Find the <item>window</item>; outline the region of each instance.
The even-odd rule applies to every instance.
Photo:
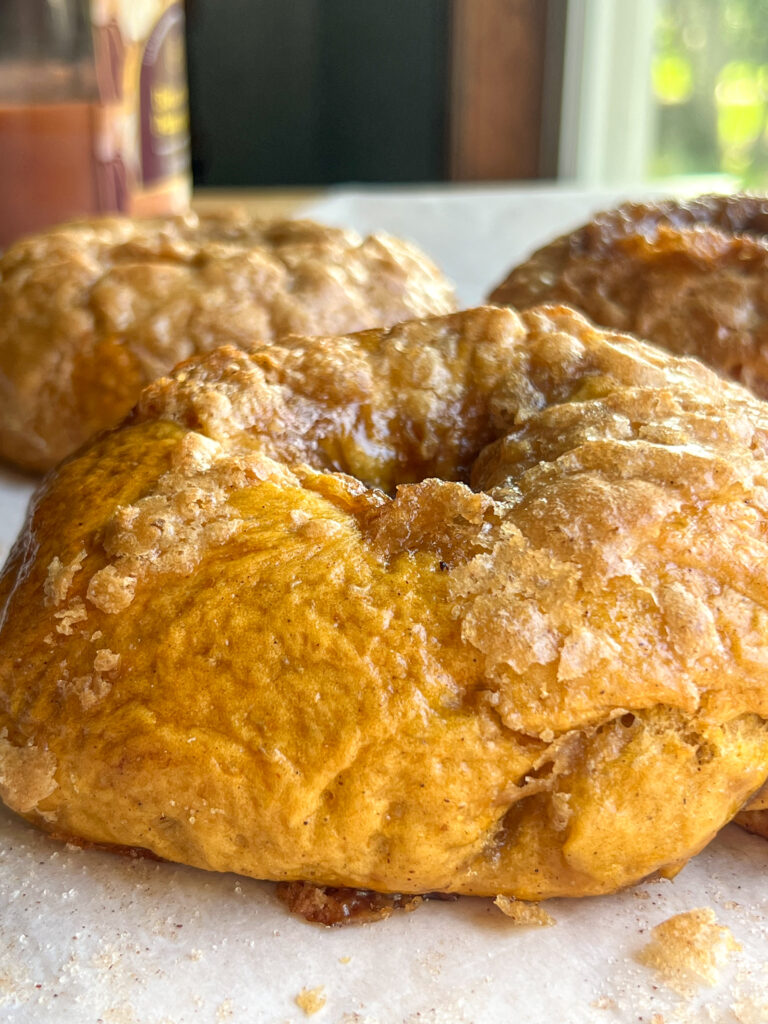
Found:
[[[658,5],[654,35],[654,51],[651,71],[655,128],[649,170],[655,176],[707,173],[727,175],[735,185],[762,188],[768,187],[768,3],[763,0],[662,0]]]
[[[646,179],[697,176],[702,187],[768,187],[768,0],[570,0],[568,10],[559,175],[589,184],[639,182]]]

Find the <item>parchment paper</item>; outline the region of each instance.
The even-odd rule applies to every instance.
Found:
[[[287,915],[267,883],[68,847],[47,838],[6,811],[0,809],[0,1022],[54,1024],[149,1024],[297,1022],[309,1019],[294,1000],[302,990],[320,989],[327,1002],[312,1020],[337,1024],[516,1022],[523,1024],[612,1024],[616,1022],[762,1024],[768,1021],[768,843],[730,826],[672,882],[652,880],[612,897],[548,902],[554,928],[516,928],[488,901],[465,899],[455,903],[433,903],[374,925],[335,930],[317,929]],[[336,193],[309,211],[314,217],[367,230],[381,228],[416,240],[453,275],[465,303],[475,303],[524,253],[619,197],[549,189]],[[636,961],[652,926],[677,912],[710,906],[743,946],[720,972],[720,983],[685,998],[668,989],[654,972]],[[28,479],[0,471],[0,557],[6,553],[18,529],[32,485]]]

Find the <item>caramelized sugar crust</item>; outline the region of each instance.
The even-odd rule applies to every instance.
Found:
[[[193,214],[164,220],[134,221],[121,217],[77,222],[19,241],[0,257],[0,457],[32,471],[49,469],[99,430],[119,422],[133,406],[143,386],[185,358],[225,343],[248,345],[291,333],[334,334],[455,310],[453,291],[438,269],[411,244],[381,234],[362,239],[354,233],[305,221],[259,221],[235,213],[201,218]]]
[[[692,361],[593,326],[570,309],[544,307],[523,314],[491,307],[341,338],[291,338],[244,352],[228,347],[191,360],[145,390],[133,418],[65,463],[45,480],[0,581],[0,794],[10,807],[49,831],[91,842],[142,847],[165,859],[271,879],[404,894],[435,891],[536,898],[608,892],[657,870],[673,873],[737,812],[768,775],[768,406]]]
[[[525,308],[544,302],[562,302],[577,308],[602,325],[635,333],[677,354],[695,356],[725,376],[739,381],[763,398],[768,398],[768,198],[751,195],[710,195],[691,200],[667,200],[643,204],[631,203],[597,215],[593,221],[541,248],[511,272],[489,297],[491,302]]]

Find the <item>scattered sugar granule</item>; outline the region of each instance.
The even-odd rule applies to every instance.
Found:
[[[98,673],[108,673],[116,670],[120,664],[120,654],[113,652],[107,648],[103,648],[96,652],[94,660],[94,670]]]
[[[712,907],[704,907],[674,915],[653,928],[650,941],[637,955],[637,961],[656,970],[664,983],[671,989],[682,995],[689,995],[693,986],[703,984],[711,986],[718,982],[718,969],[732,954],[742,948],[727,927],[718,924]]]
[[[50,561],[43,589],[47,602],[56,606],[62,604],[66,599],[73,582],[75,576],[80,570],[87,555],[86,549],[82,549],[76,557],[69,563],[65,564],[56,556]]]
[[[613,998],[606,996],[600,996],[591,1003],[594,1008],[606,1010],[611,1009],[616,1009],[618,1004],[616,1002]]]
[[[54,613],[54,616],[58,621],[55,627],[57,633],[66,636],[71,636],[74,631],[74,625],[87,619],[87,612],[84,603],[79,598],[72,602],[68,608]]]
[[[538,904],[519,900],[500,894],[494,900],[494,904],[517,926],[529,926],[548,927],[556,924],[555,919]]]
[[[312,1016],[321,1010],[326,1005],[326,998],[323,985],[313,989],[303,988],[295,998],[295,1002],[304,1013],[308,1016]]]

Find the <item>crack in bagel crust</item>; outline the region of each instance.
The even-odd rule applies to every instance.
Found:
[[[535,898],[607,892],[657,870],[673,873],[729,820],[768,776],[768,489],[768,407],[699,365],[594,326],[569,309],[552,306],[524,313],[488,308],[337,338],[292,338],[242,351],[231,347],[191,360],[146,389],[132,418],[60,467],[43,485],[0,582],[0,718],[9,765],[37,751],[55,775],[31,797],[6,772],[3,799],[33,821],[86,842],[145,848],[166,859],[258,877],[405,893],[440,891]]]
[[[139,221],[114,217],[74,222],[17,242],[0,257],[0,457],[35,471],[51,468],[99,430],[114,425],[131,410],[143,386],[185,358],[225,343],[248,345],[294,332],[333,333],[391,324],[409,317],[451,312],[456,306],[452,288],[440,272],[414,245],[382,234],[361,238],[353,232],[305,221],[258,221],[242,213],[202,216],[192,213],[168,219]]]

